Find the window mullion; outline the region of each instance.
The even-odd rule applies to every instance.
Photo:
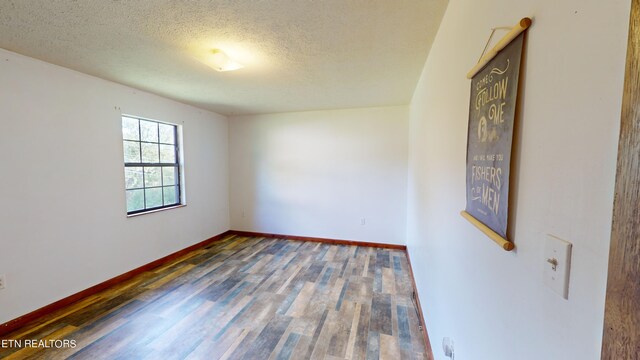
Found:
[[[162,200],[163,206],[167,204],[165,204],[164,193],[164,173],[163,175],[164,170],[164,166],[161,166],[160,169],[161,170],[160,177],[160,183],[162,191]]]
[[[143,210],[146,210],[147,206],[146,205],[146,200],[145,179],[145,169],[143,165],[142,168],[142,183],[143,203]],[[140,119],[138,119],[139,142],[140,156],[139,160],[142,162],[142,141],[141,130]]]
[[[143,166],[150,167],[172,167],[179,166],[179,163],[125,163],[124,165],[128,167],[139,167]]]
[[[142,184],[143,194],[144,206],[145,210],[147,208],[146,203],[146,187],[145,172],[145,168],[143,165],[142,170]]]
[[[177,191],[177,202],[182,204],[181,183],[181,175],[179,147],[178,134],[178,129],[176,125],[174,128],[174,142],[175,160],[176,164],[175,169],[175,185],[173,186],[177,186],[177,189],[174,187],[174,191]]]

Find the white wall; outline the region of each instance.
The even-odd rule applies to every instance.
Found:
[[[408,200],[408,245],[436,359],[444,359],[441,343],[444,336],[453,337],[457,359],[519,359],[599,359],[603,318],[614,182],[630,1],[626,0],[605,1],[595,0],[451,0],[413,98],[410,113],[410,162]],[[516,200],[515,236],[516,252],[504,252],[457,213],[465,207],[465,162],[470,82],[464,77],[481,53],[492,27],[515,24],[524,15],[535,18],[528,39],[523,97],[521,152],[519,159],[518,188],[512,195]],[[574,244],[568,301],[562,298],[543,285],[544,243],[546,234],[553,234]]]
[[[305,112],[236,117],[230,119],[230,178],[231,227],[237,230],[387,243],[404,243],[406,224],[406,201],[408,122],[408,106]],[[361,218],[365,218],[365,225],[361,225]]]
[[[0,323],[4,322],[193,244],[228,230],[228,126],[226,117],[5,51],[0,50],[0,223],[0,274],[7,274],[7,288],[0,291]],[[183,125],[187,207],[130,218],[126,217],[121,129],[121,112]]]

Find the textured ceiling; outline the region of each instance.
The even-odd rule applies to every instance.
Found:
[[[448,0],[118,0],[117,0],[0,0],[0,47],[15,52],[228,115],[394,105],[409,103]],[[216,72],[199,61],[211,48],[220,48],[246,67],[234,72]]]

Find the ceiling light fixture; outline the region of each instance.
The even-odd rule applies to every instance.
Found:
[[[236,70],[244,67],[242,64],[238,63],[233,60],[225,53],[219,49],[213,49],[210,53],[209,60],[209,64],[214,70],[222,72]]]

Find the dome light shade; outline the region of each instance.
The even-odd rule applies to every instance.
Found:
[[[234,61],[225,53],[219,49],[212,49],[209,58],[209,64],[214,70],[222,72],[236,70],[244,67],[243,65],[238,63]]]

